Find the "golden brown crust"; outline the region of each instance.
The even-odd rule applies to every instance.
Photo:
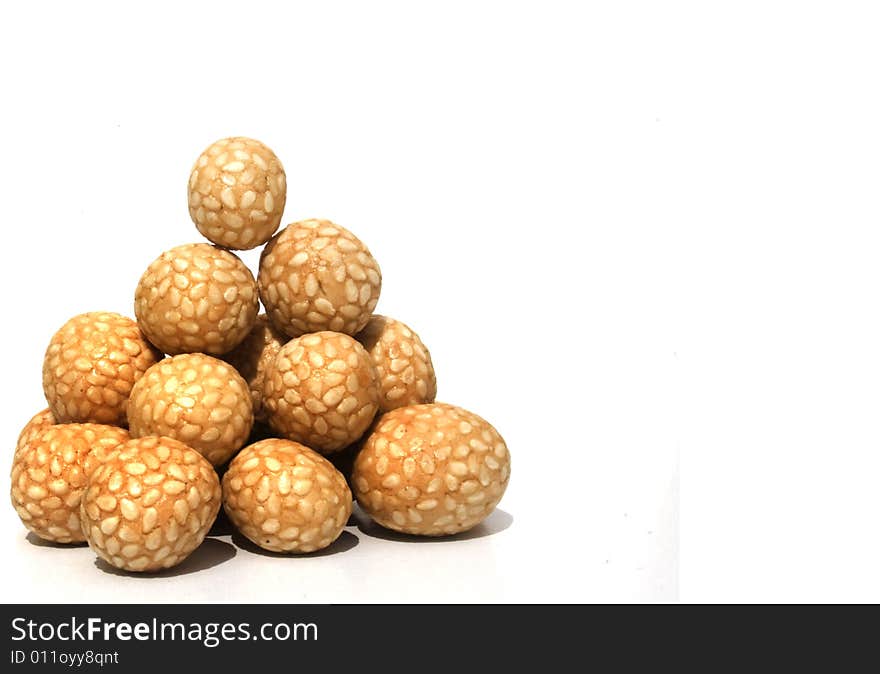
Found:
[[[130,571],[146,572],[162,570],[180,563],[199,546],[215,520],[221,503],[220,483],[213,468],[198,452],[178,441],[167,437],[148,437],[129,440],[93,471],[82,499],[80,514],[83,528],[90,546],[99,556],[114,567]]]
[[[111,312],[91,312],[78,315],[67,321],[53,336],[46,351],[43,364],[43,390],[57,423],[88,422],[125,426],[128,400],[132,387],[148,368],[163,356],[146,338],[134,320]]]
[[[280,330],[292,337],[320,331],[334,331],[354,335],[365,326],[377,303],[381,288],[381,273],[378,264],[366,246],[348,230],[327,220],[312,219],[290,224],[270,240],[261,254],[258,282],[260,297],[273,324]]]
[[[128,414],[130,430],[133,438],[148,436],[167,436],[185,443],[203,455],[215,466],[223,465],[245,443],[253,425],[252,403],[247,383],[230,364],[205,354],[191,353],[166,358],[149,369],[132,391]]]
[[[17,454],[25,445],[36,437],[48,426],[55,425],[57,422],[50,408],[46,408],[33,416],[22,429],[17,440],[15,453]]]
[[[228,352],[243,340],[254,326],[259,304],[256,283],[250,271],[240,259],[231,252],[206,243],[194,243],[176,247],[164,252],[150,264],[140,279],[135,294],[135,312],[138,323],[149,340],[164,352],[171,355],[196,352],[218,355]]]
[[[377,369],[380,395],[380,411],[384,412],[409,405],[433,402],[437,391],[436,377],[429,351],[417,334],[404,323],[381,315],[373,315],[365,328],[355,337],[367,349]]]
[[[265,379],[264,402],[271,427],[286,438],[302,443],[323,453],[336,451],[358,440],[368,428],[378,410],[378,394],[376,370],[368,354],[358,342],[344,334],[325,331],[290,340],[279,352]]]
[[[433,536],[459,533],[475,526],[489,515],[501,499],[509,480],[510,456],[505,443],[494,427],[480,417],[459,407],[441,403],[435,403],[399,408],[382,415],[355,460],[352,483],[358,503],[378,524],[404,533]]]
[[[129,438],[128,432],[116,426],[86,423],[46,425],[32,432],[14,458],[11,474],[11,499],[17,513],[25,526],[41,538],[60,543],[72,543],[85,541],[80,524],[80,503],[88,476],[109,454]]]
[[[223,479],[224,509],[235,526],[250,540],[260,547],[277,552],[311,552],[325,548],[339,537],[351,513],[352,497],[344,477],[324,458],[304,445],[283,439],[267,439],[244,448],[231,463]]]
[[[286,201],[286,177],[282,164],[273,151],[260,141],[244,137],[231,137],[217,141],[207,148],[196,161],[191,172],[188,187],[188,202],[190,215],[198,230],[213,243],[227,248],[244,250],[255,248],[269,240],[280,224]]]

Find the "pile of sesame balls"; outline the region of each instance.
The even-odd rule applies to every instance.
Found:
[[[501,499],[509,480],[510,456],[502,438],[489,422],[463,408],[436,402],[436,379],[429,351],[414,330],[401,321],[375,314],[382,282],[380,267],[364,243],[350,231],[328,220],[303,220],[278,230],[287,199],[284,167],[271,149],[253,138],[231,137],[213,143],[196,159],[188,183],[188,211],[199,232],[211,242],[183,244],[161,253],[145,270],[135,289],[134,318],[97,310],[72,317],[53,335],[44,356],[42,379],[48,407],[29,420],[18,438],[11,473],[11,500],[24,526],[40,538],[60,544],[85,542],[113,568],[150,573],[178,565],[200,545],[223,508],[234,528],[259,547],[275,552],[308,553],[328,547],[339,537],[352,512],[352,492],[362,510],[382,527],[418,536],[448,536],[473,528],[489,515]],[[263,247],[256,277],[232,251]]]

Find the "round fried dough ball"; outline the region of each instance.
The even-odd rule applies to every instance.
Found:
[[[67,321],[53,336],[45,353],[42,375],[44,394],[57,423],[82,422],[121,425],[126,424],[126,409],[131,388],[147,369],[163,356],[144,336],[134,320],[111,312],[91,312],[78,315]]]
[[[223,506],[233,524],[251,541],[262,548],[278,552],[312,552],[327,547],[339,537],[351,513],[352,497],[344,477],[324,458],[304,445],[283,439],[267,439],[244,448],[231,463],[223,478]]]
[[[255,325],[244,341],[231,351],[224,355],[223,359],[235,367],[248,384],[250,390],[255,420],[265,421],[266,417],[262,402],[265,372],[288,339],[285,335],[274,328],[264,313],[257,317]]]
[[[221,503],[221,493],[219,480],[211,464],[195,450],[173,439],[165,437],[148,437],[129,440],[91,473],[81,504],[82,527],[91,548],[108,563],[123,570],[142,572],[166,569],[180,563],[199,546],[215,520]]]
[[[365,326],[378,301],[381,288],[381,274],[378,264],[364,244],[348,230],[327,220],[312,219],[290,224],[268,243],[261,254],[258,281],[260,297],[274,325],[291,337],[309,333],[329,330],[354,335]]]
[[[259,141],[244,137],[223,138],[209,146],[195,162],[190,175],[188,190],[188,201],[191,218],[200,232],[213,243],[227,248],[244,250],[254,248],[268,241],[280,224],[286,200],[286,180],[283,166],[272,150]]]
[[[506,445],[496,430],[482,418],[461,408],[441,403],[401,407],[380,417],[356,459],[352,479],[358,502],[371,518],[384,527],[409,534],[433,536],[453,534],[473,528],[490,514],[501,499],[509,480],[510,458]]]
[[[80,525],[80,502],[88,475],[118,446],[129,439],[128,431],[115,426],[86,423],[47,425],[31,433],[15,456],[11,474],[11,497],[13,505],[25,527],[43,539],[59,543],[72,543],[85,541]]]
[[[361,344],[345,334],[325,331],[293,339],[282,347],[265,377],[263,402],[272,428],[288,439],[303,443],[325,454],[341,449],[359,439],[369,426],[378,410],[379,398],[375,366]]]
[[[139,325],[150,341],[167,354],[198,352],[219,355],[230,351],[245,338],[253,326],[257,315],[259,302],[255,281],[250,271],[238,257],[228,251],[209,244],[196,243],[178,246],[163,253],[151,263],[140,279],[135,294],[135,311]]]
[[[437,387],[435,373],[429,352],[417,334],[402,322],[384,316],[374,315],[364,329],[355,337],[366,348],[376,366],[379,377],[380,401],[380,411],[385,412],[399,407],[435,401]]]
[[[230,364],[207,355],[192,353],[168,357],[148,370],[132,391],[128,412],[129,426],[132,437],[165,436],[181,441],[202,454],[215,466],[222,465],[245,443],[253,425],[252,405],[248,385]]]

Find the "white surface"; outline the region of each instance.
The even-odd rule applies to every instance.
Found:
[[[680,273],[681,317],[681,366],[689,394],[682,458],[682,599],[725,601],[880,602],[880,293],[880,90],[878,86],[880,6],[875,3],[754,3],[731,5],[728,12],[697,11],[690,19],[701,27],[679,48],[680,80],[700,84],[681,109],[680,124],[689,130],[678,151],[689,198],[682,215],[681,245],[693,254]]]
[[[378,310],[414,326],[432,351],[442,400],[462,405],[489,419],[507,440],[513,459],[511,484],[500,508],[474,539],[417,543],[383,539],[350,526],[340,552],[311,558],[277,558],[241,549],[226,536],[211,542],[178,572],[156,577],[117,575],[97,568],[90,549],[33,546],[10,506],[0,509],[0,596],[6,601],[310,601],[585,601],[674,600],[677,595],[678,519],[676,357],[668,274],[676,259],[680,180],[671,169],[683,128],[658,51],[657,16],[612,9],[579,12],[576,4],[441,3],[428,10],[421,3],[316,5],[306,10],[258,3],[177,3],[172,11],[128,12],[115,3],[95,9],[59,4],[50,11],[20,2],[0,15],[0,60],[15,65],[4,70],[2,193],[4,301],[2,427],[9,458],[21,425],[44,405],[40,377],[43,352],[53,332],[71,315],[95,309],[131,314],[134,288],[145,266],[164,249],[201,238],[186,213],[185,186],[191,164],[206,145],[221,136],[241,134],[265,140],[286,165],[289,189],[284,222],[323,216],[350,228],[367,243],[383,268],[384,284]],[[253,270],[259,253],[242,255]]]

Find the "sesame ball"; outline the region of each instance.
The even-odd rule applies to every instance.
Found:
[[[356,338],[369,352],[379,374],[380,411],[384,412],[401,407],[416,404],[433,402],[436,395],[436,378],[430,354],[418,335],[402,322],[375,314]]]
[[[228,363],[204,354],[192,353],[165,358],[147,371],[132,391],[128,414],[130,432],[133,438],[148,436],[166,436],[180,441],[202,454],[215,466],[221,465],[243,446],[249,435],[253,423],[252,404],[247,383]]]
[[[111,312],[91,312],[75,316],[66,322],[53,336],[45,353],[42,372],[43,388],[49,406],[57,423],[88,422],[116,425],[124,425],[129,394],[133,385],[147,369],[161,358],[162,354],[147,341],[134,320]]]
[[[208,244],[195,243],[179,246],[166,251],[151,263],[140,279],[135,295],[135,311],[139,325],[150,340],[164,352],[171,355],[182,353],[199,352],[217,355],[230,351],[245,338],[253,326],[257,315],[259,302],[253,275],[241,260],[230,252]]]
[[[188,201],[190,215],[198,230],[213,243],[227,248],[245,250],[254,248],[268,241],[280,224],[286,200],[286,180],[283,166],[272,150],[258,140],[242,137],[220,139],[208,147],[196,161],[191,171],[188,188]]]
[[[265,378],[263,400],[271,428],[288,439],[303,443],[325,454],[341,449],[359,439],[366,431],[378,410],[377,374],[369,355],[360,343],[345,334],[325,331],[293,339],[281,348]]]
[[[244,341],[231,351],[224,355],[223,359],[233,365],[249,385],[253,406],[254,416],[256,420],[264,421],[266,417],[262,403],[264,378],[266,370],[273,361],[283,345],[288,341],[287,337],[272,326],[265,314],[261,314],[257,318],[254,326]]]
[[[509,480],[510,456],[503,439],[490,424],[478,416],[461,408],[440,402],[399,408],[387,413],[380,418],[356,459],[352,479],[358,503],[379,525],[404,533],[431,536],[454,534],[473,528],[490,514],[501,499]]]
[[[113,566],[128,571],[155,571],[171,567],[181,562],[199,546],[215,520],[221,503],[220,482],[210,463],[196,451],[180,442],[166,437],[147,437],[129,440],[93,471],[82,499],[81,508],[82,527],[89,545],[100,557]]]
[[[325,548],[339,537],[351,513],[352,497],[344,478],[329,461],[304,445],[284,439],[267,439],[244,448],[231,463],[223,478],[223,507],[232,522],[247,538],[260,547],[275,552],[311,552]]]
[[[50,408],[46,408],[33,416],[22,429],[17,440],[15,453],[17,454],[28,443],[37,437],[49,426],[55,425],[57,422]]]
[[[261,299],[274,325],[291,337],[328,330],[354,335],[365,326],[378,301],[381,287],[381,274],[378,264],[364,244],[348,230],[327,220],[313,219],[290,224],[269,242],[261,254],[258,282]]]
[[[86,423],[47,425],[32,432],[15,455],[11,475],[11,497],[13,505],[25,527],[41,538],[60,543],[72,543],[85,541],[80,525],[80,502],[88,475],[107,457],[108,453],[130,438],[124,429],[114,426]]]

